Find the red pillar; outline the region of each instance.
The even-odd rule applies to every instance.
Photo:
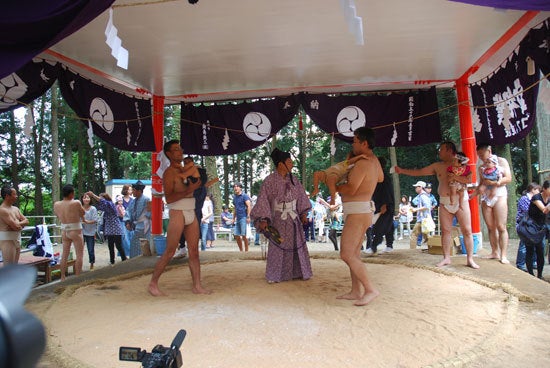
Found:
[[[161,164],[157,160],[157,153],[161,151],[164,143],[164,98],[159,96],[153,95],[153,124],[154,138],[156,149],[152,154],[152,188],[158,192],[162,192],[162,179],[155,173]],[[152,235],[162,234],[162,221],[163,205],[162,198],[156,197],[152,197],[152,205],[151,209],[152,221]]]
[[[463,76],[456,81],[456,86],[458,105],[458,110],[461,138],[461,144],[463,152],[470,158],[469,165],[473,173],[472,179],[475,183],[477,180],[476,161],[477,163],[476,143],[474,134],[471,113],[469,105],[469,93],[468,80],[467,76]],[[477,197],[469,201],[471,213],[471,219],[472,231],[474,234],[481,232],[479,208],[477,198]]]

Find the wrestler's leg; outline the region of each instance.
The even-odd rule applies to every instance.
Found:
[[[441,241],[442,243],[443,259],[435,266],[440,267],[452,264],[450,256],[451,252],[451,236],[452,222],[454,215],[447,210],[444,205],[439,207],[439,218],[441,229]]]
[[[171,210],[169,212],[169,219],[166,242],[166,250],[156,263],[148,288],[149,293],[154,296],[166,295],[158,289],[158,281],[175,252],[178,246],[184,226],[184,221],[183,212],[180,210]]]
[[[67,235],[71,240],[74,246],[75,252],[75,265],[74,269],[75,271],[75,275],[79,275],[81,273],[83,265],[84,244],[82,232],[81,230],[72,230],[67,232]]]
[[[15,256],[14,263],[17,264],[18,264],[20,256],[21,249],[21,245],[20,243],[17,245],[15,245]]]
[[[347,216],[342,234],[340,255],[342,260],[349,266],[352,283],[352,287],[349,293],[339,296],[340,299],[353,299],[357,301],[353,305],[362,306],[368,304],[377,297],[379,293],[369,279],[365,265],[362,261],[360,255],[360,248],[363,241],[364,235],[372,220],[372,214],[351,214]]]
[[[67,231],[62,230],[62,253],[60,262],[61,280],[62,281],[64,281],[66,277],[67,269],[67,263],[68,257],[70,250],[72,241],[67,235]]]
[[[188,246],[189,267],[191,274],[193,285],[192,292],[196,294],[209,294],[213,292],[202,287],[201,282],[200,265],[198,245],[199,241],[199,230],[198,223],[195,218],[191,224],[186,224],[183,230],[185,235]]]
[[[17,264],[18,262],[18,258],[16,254],[16,248],[13,241],[11,240],[3,240],[1,241],[0,242],[0,250],[2,251],[2,255],[4,264]]]
[[[507,222],[508,211],[507,198],[506,196],[495,197],[496,201],[492,209],[494,223],[498,234],[498,242],[497,242],[500,252],[500,257],[501,263],[505,264],[509,264],[509,260],[507,258],[507,251],[509,238],[506,226]]]
[[[464,244],[466,249],[467,265],[468,266],[477,270],[479,267],[474,260],[473,255],[474,242],[473,239],[471,223],[471,214],[467,198],[468,197],[464,195],[461,199],[462,208],[455,214],[457,218],[460,225],[460,229],[463,237]]]
[[[482,214],[488,230],[490,244],[491,246],[491,254],[484,258],[493,259],[499,259],[498,246],[498,238],[497,227],[496,223],[494,219],[494,208],[487,206],[486,201],[481,201]]]
[[[313,175],[313,190],[310,196],[313,198],[319,193],[319,183],[322,182],[322,178],[323,172],[321,171],[315,171]]]

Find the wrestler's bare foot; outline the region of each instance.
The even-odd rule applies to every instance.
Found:
[[[509,264],[510,262],[506,257],[502,257],[500,261],[502,264]]]
[[[496,253],[491,253],[490,255],[482,257],[484,258],[482,259],[498,259],[500,258],[498,254]]]
[[[337,296],[336,299],[354,300],[357,300],[361,298],[361,295],[360,295],[356,293],[350,292],[345,294]]]
[[[373,290],[370,292],[366,293],[359,299],[353,304],[356,306],[364,306],[368,304],[372,301],[380,294],[378,290]]]
[[[441,267],[446,266],[451,264],[451,259],[449,258],[445,258],[437,264],[436,263],[436,267]]]
[[[207,295],[212,293],[212,291],[204,288],[201,286],[197,287],[193,287],[192,289],[192,292],[195,294],[205,294]]]
[[[467,266],[472,268],[475,269],[479,269],[480,267],[480,266],[476,264],[473,260],[468,260],[467,262]]]
[[[159,289],[157,284],[150,283],[148,288],[148,292],[153,296],[157,297],[158,296],[166,296],[166,294],[164,293]]]

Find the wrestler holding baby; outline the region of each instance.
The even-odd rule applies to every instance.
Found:
[[[167,248],[156,264],[148,289],[149,293],[154,296],[166,295],[158,288],[158,280],[177,249],[182,231],[188,244],[189,266],[193,283],[192,292],[196,294],[208,294],[212,292],[202,287],[200,277],[200,266],[198,246],[199,240],[199,226],[195,214],[195,199],[192,193],[202,185],[201,180],[187,179],[195,176],[185,170],[181,164],[183,157],[183,151],[178,140],[172,140],[165,143],[163,149],[165,155],[170,161],[170,166],[164,171],[163,178],[164,193],[169,212],[169,222],[167,232]]]

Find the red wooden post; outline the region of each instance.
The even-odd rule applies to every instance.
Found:
[[[161,164],[157,161],[157,155],[162,149],[164,141],[164,98],[159,96],[153,95],[153,128],[156,151],[152,153],[152,188],[158,192],[162,192],[162,179],[156,173],[157,170]],[[152,226],[152,235],[163,234],[162,225],[163,202],[162,198],[152,196],[151,216]]]
[[[456,81],[456,89],[457,93],[459,121],[461,136],[461,144],[463,152],[470,158],[469,165],[473,173],[472,179],[475,183],[477,180],[476,164],[477,160],[476,145],[471,114],[469,104],[469,95],[468,78],[464,75]],[[479,208],[477,198],[476,197],[469,201],[471,213],[471,218],[472,232],[475,234],[481,232]]]

